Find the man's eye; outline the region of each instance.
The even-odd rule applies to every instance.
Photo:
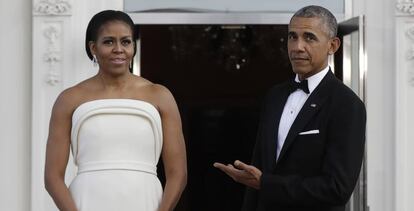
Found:
[[[308,35],[304,38],[308,41],[313,41],[317,40],[315,36],[311,35]]]

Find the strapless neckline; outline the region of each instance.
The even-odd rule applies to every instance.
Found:
[[[89,105],[98,103],[103,102],[114,102],[129,103],[127,102],[134,103],[140,103],[148,105],[153,108],[156,112],[157,113],[159,113],[158,109],[151,103],[143,100],[128,98],[105,98],[101,99],[97,99],[86,101],[78,105],[74,110],[72,116],[76,116],[76,112],[77,114],[83,107],[87,107]]]
[[[119,124],[130,124],[130,119],[126,116],[135,117],[147,121],[155,139],[155,160],[157,160],[159,156],[158,150],[162,148],[162,127],[160,114],[154,105],[146,101],[134,99],[121,99],[110,98],[106,99],[100,99],[88,101],[80,104],[74,111],[72,115],[71,143],[72,149],[72,153],[74,158],[75,164],[78,164],[79,138],[80,129],[84,127],[84,123],[90,120],[91,118],[96,119],[96,117],[100,116],[101,122],[96,123],[96,125],[86,130],[95,136],[101,134],[110,133],[113,131],[111,126],[114,116],[122,116],[129,119],[124,120]],[[131,133],[135,133],[135,129],[130,132],[125,132],[125,134]],[[105,140],[105,136],[100,138]],[[99,128],[103,126],[108,128]]]

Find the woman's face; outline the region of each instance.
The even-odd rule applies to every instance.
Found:
[[[89,44],[92,54],[96,55],[98,62],[100,70],[112,74],[119,74],[129,70],[129,66],[133,57],[134,51],[134,46],[133,33],[129,25],[121,21],[112,21],[106,23],[100,27],[96,41]]]

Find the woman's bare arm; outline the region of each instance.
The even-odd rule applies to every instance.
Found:
[[[73,107],[70,105],[74,102],[70,98],[67,93],[63,92],[56,101],[52,111],[49,128],[49,134],[47,142],[45,172],[45,187],[46,189],[53,199],[60,211],[76,211],[77,209],[69,191],[64,181],[66,166],[67,166],[70,150],[70,141],[71,119]]]
[[[162,120],[163,138],[163,142],[162,157],[164,165],[166,178],[166,183],[161,203],[158,211],[169,211],[174,209],[186,185],[187,179],[187,167],[186,152],[184,138],[182,131],[181,120],[177,105],[171,93],[164,87],[159,85],[155,85],[158,90],[158,104]]]

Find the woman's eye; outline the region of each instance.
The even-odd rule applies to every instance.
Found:
[[[128,45],[132,43],[132,41],[130,40],[123,40],[122,43],[124,45]]]
[[[113,41],[111,40],[105,40],[102,42],[106,45],[112,45],[113,43]]]

